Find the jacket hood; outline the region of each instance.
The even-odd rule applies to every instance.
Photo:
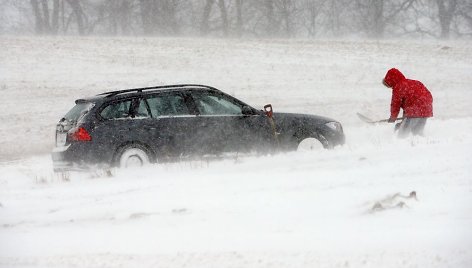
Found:
[[[384,81],[387,85],[393,88],[396,85],[403,80],[406,79],[404,75],[397,69],[395,68],[393,68],[389,70],[385,76]]]

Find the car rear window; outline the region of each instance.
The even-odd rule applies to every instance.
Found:
[[[94,105],[93,103],[89,102],[77,102],[77,104],[63,117],[69,121],[73,121],[76,122],[91,109]]]

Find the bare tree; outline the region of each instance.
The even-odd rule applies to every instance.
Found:
[[[59,26],[58,22],[59,16],[59,11],[60,6],[59,4],[59,0],[54,0],[53,3],[52,11],[50,10],[49,5],[49,0],[41,0],[39,3],[38,0],[30,0],[30,1],[35,19],[35,32],[38,34],[57,34]],[[52,19],[50,14],[52,13]]]
[[[75,18],[77,24],[77,28],[79,35],[85,35],[86,33],[86,25],[87,19],[84,12],[82,8],[81,1],[79,0],[66,0],[71,8],[72,8],[72,16],[69,17],[69,23],[73,17],[74,18]]]
[[[241,37],[243,33],[243,0],[236,0],[236,35],[239,37]]]
[[[325,11],[327,19],[326,24],[325,26],[328,32],[332,32],[330,33],[335,36],[339,36],[342,35],[342,29],[344,24],[343,22],[346,17],[344,11],[347,7],[350,1],[336,0],[331,0],[326,6],[326,11]]]
[[[177,14],[180,7],[181,9],[180,0],[166,0],[168,1],[164,1],[163,9],[161,13],[164,14],[164,20],[168,23],[164,23],[169,32],[173,34],[177,34],[180,32],[180,28],[178,19]]]
[[[274,0],[264,0],[264,5],[266,17],[267,18],[266,35],[270,37],[274,36],[278,30],[278,24],[276,23],[275,14],[275,7]]]
[[[142,29],[145,34],[155,34],[174,35],[179,33],[180,29],[179,22],[177,16],[180,6],[180,0],[139,0],[140,9],[140,13],[142,24]]]
[[[468,2],[463,5],[463,8],[461,8],[459,14],[465,18],[468,22],[470,26],[471,29],[472,27],[472,2]]]
[[[224,0],[218,0],[218,6],[220,10],[222,23],[222,29],[224,36],[228,36],[229,32],[229,27],[228,14]]]
[[[1,0],[0,7],[8,5],[18,9],[17,13],[24,16],[21,29],[33,30],[38,34],[77,33],[81,35],[88,34],[133,34],[170,35],[190,34],[231,36],[282,37],[289,38],[293,37],[338,36],[360,33],[368,37],[379,38],[386,36],[410,36],[446,38],[452,37],[472,37],[472,0],[294,0],[261,0],[257,1],[235,0],[31,0],[27,1]],[[5,31],[14,27],[10,19],[0,17],[0,30]],[[1,14],[13,14],[6,11]]]
[[[43,25],[43,17],[37,0],[30,0],[35,17],[35,30],[37,34],[42,34],[44,26]]]
[[[54,0],[53,3],[52,19],[51,24],[51,31],[53,34],[57,34],[58,33],[59,25],[59,17],[60,5],[60,1],[58,0]]]
[[[214,0],[206,0],[204,8],[200,27],[200,31],[202,35],[204,35],[208,34],[209,30],[209,24],[210,16],[213,4],[214,4]]]
[[[215,29],[221,29],[224,36],[229,36],[230,26],[227,7],[226,6],[225,0],[217,0],[217,4],[220,14],[221,24],[214,22],[210,20],[212,12],[213,6],[216,0],[206,0],[205,4],[203,8],[203,12],[200,27],[200,33],[203,35],[207,35],[211,31]],[[215,27],[210,28],[210,25],[212,25]]]
[[[150,34],[153,32],[152,21],[153,1],[149,0],[140,0],[140,6],[141,14],[142,26],[144,34]]]
[[[283,24],[283,35],[286,37],[293,37],[295,34],[295,27],[293,21],[293,17],[294,17],[297,10],[296,7],[294,0],[279,0],[276,2],[277,6],[280,13],[280,18]]]
[[[456,11],[457,4],[457,0],[436,0],[437,5],[438,9],[438,15],[440,23],[441,31],[440,37],[443,39],[447,39],[450,37],[450,33],[451,23],[453,18]]]
[[[400,2],[395,0],[391,1],[365,0],[356,0],[356,5],[358,12],[358,18],[360,22],[362,29],[366,32],[368,36],[376,38],[380,38],[384,36],[385,30],[388,25],[393,23],[395,19],[400,13],[405,11],[409,9],[413,4],[416,0],[403,0]]]
[[[130,34],[131,24],[132,8],[133,4],[131,0],[108,0],[105,5],[104,9],[107,11],[110,28],[110,34],[116,34],[120,33],[123,34]]]
[[[304,21],[303,25],[304,25],[308,32],[308,36],[313,37],[315,37],[318,30],[317,21],[317,20],[321,13],[324,5],[327,1],[328,0],[305,0],[303,4],[303,10],[305,10],[305,16],[303,21]]]

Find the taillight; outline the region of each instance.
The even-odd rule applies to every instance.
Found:
[[[92,140],[91,136],[85,128],[81,127],[77,128],[75,128],[69,131],[69,135],[70,141],[90,141]]]

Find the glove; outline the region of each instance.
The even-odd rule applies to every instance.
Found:
[[[388,121],[388,123],[395,123],[396,121],[397,120],[393,118],[389,118]]]

